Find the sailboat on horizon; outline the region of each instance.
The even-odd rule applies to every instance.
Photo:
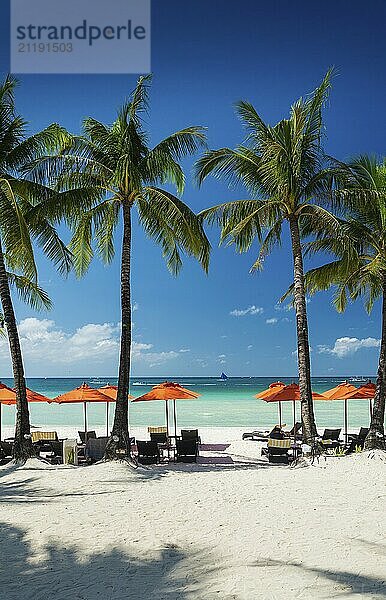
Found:
[[[228,380],[228,377],[223,371],[220,376],[219,382],[220,381],[224,381]]]

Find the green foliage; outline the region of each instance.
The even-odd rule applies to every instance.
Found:
[[[64,218],[73,230],[73,236],[70,247],[74,257],[75,270],[80,277],[86,272],[96,252],[105,263],[110,263],[114,256],[114,233],[118,224],[123,203],[137,209],[140,222],[148,236],[160,244],[169,269],[174,275],[180,270],[182,263],[181,253],[185,253],[198,259],[205,270],[208,269],[210,247],[203,228],[202,221],[174,194],[160,187],[167,183],[173,185],[179,195],[183,192],[185,180],[179,161],[183,158],[197,151],[205,142],[205,134],[202,127],[188,127],[174,133],[151,148],[147,133],[144,128],[144,116],[147,110],[149,77],[141,77],[129,100],[119,110],[117,118],[112,125],[106,125],[92,118],[87,118],[83,123],[84,136],[74,137],[62,153],[41,157],[31,165],[31,174],[36,181],[43,177],[45,182],[53,184],[58,194],[59,202],[54,202],[49,198],[45,204],[45,212],[54,219]]]
[[[345,449],[342,447],[337,447],[333,449],[333,455],[337,457],[341,457],[345,456]]]
[[[235,201],[215,206],[202,212],[200,217],[210,223],[218,223],[221,228],[221,241],[235,244],[237,250],[241,252],[249,250],[256,237],[260,242],[260,252],[251,270],[262,269],[266,257],[276,245],[281,244],[282,222],[291,217],[297,218],[303,236],[327,232],[334,237],[340,229],[340,221],[322,205],[328,203],[333,179],[327,158],[324,154],[321,145],[323,130],[322,111],[328,97],[334,72],[330,69],[319,86],[310,96],[297,100],[291,108],[288,119],[284,119],[273,126],[266,124],[250,103],[241,101],[236,104],[236,111],[246,130],[246,141],[234,149],[225,148],[207,151],[197,162],[195,167],[197,180],[200,185],[209,174],[226,179],[230,185],[242,184],[255,199]]]
[[[35,308],[50,308],[50,301],[47,295],[38,285],[33,246],[33,240],[40,246],[49,259],[53,261],[61,272],[67,273],[72,265],[71,253],[59,237],[52,221],[42,208],[42,203],[57,201],[55,192],[39,182],[30,179],[28,172],[32,163],[51,153],[57,154],[69,141],[69,136],[59,125],[53,124],[32,136],[26,138],[26,122],[15,112],[14,93],[16,82],[8,76],[0,87],[0,233],[1,247],[7,266],[12,272],[8,273],[9,281],[17,290],[21,298]]]
[[[386,160],[379,162],[373,156],[360,156],[347,164],[335,163],[334,174],[335,185],[333,202],[342,215],[340,222],[340,236],[323,235],[306,246],[308,254],[314,254],[322,251],[332,256],[331,262],[308,272],[306,276],[307,290],[312,294],[319,290],[325,290],[333,286],[335,290],[334,303],[339,312],[344,311],[349,300],[354,301],[360,297],[364,298],[366,310],[371,311],[375,300],[381,296],[386,269]]]

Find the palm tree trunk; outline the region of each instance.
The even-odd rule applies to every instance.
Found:
[[[35,455],[30,434],[30,430],[29,409],[27,399],[23,363],[18,332],[16,322],[4,260],[2,248],[0,240],[0,299],[2,306],[9,344],[12,363],[15,390],[16,392],[16,408],[17,406],[15,437],[13,456],[16,461],[22,462]]]
[[[314,415],[311,384],[311,373],[307,313],[304,280],[303,258],[300,237],[299,227],[297,217],[292,215],[289,219],[294,266],[294,300],[296,316],[297,330],[298,367],[301,407],[301,418],[302,422],[303,438],[306,443],[312,445],[317,434]]]
[[[365,449],[374,449],[376,448],[385,449],[384,422],[385,416],[386,358],[386,274],[384,274],[383,279],[382,323],[381,346],[380,351],[376,385],[376,389],[373,406],[373,411],[368,435],[365,442]]]
[[[127,455],[130,449],[128,415],[128,403],[131,349],[131,287],[130,282],[131,260],[131,206],[127,201],[123,205],[123,224],[124,228],[123,235],[121,263],[121,321],[122,325],[119,368],[118,388],[112,433],[106,448],[105,458],[111,460],[117,458],[117,450],[124,450]]]

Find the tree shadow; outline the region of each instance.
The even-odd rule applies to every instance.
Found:
[[[86,555],[80,548],[74,545],[62,546],[58,540],[36,551],[27,536],[26,531],[0,522],[0,589],[7,600],[20,600],[25,597],[35,600],[46,600],[53,597],[57,600],[79,599],[84,600],[145,600],[149,598],[160,600],[181,600],[205,597],[210,577],[218,570],[203,565],[202,554],[189,550],[189,554],[177,547],[170,545],[142,554],[128,552],[117,546],[106,552],[101,551]]]
[[[295,561],[284,561],[267,558],[253,562],[253,566],[260,567],[278,566],[293,567],[304,572],[314,574],[341,586],[344,588],[336,592],[336,596],[343,597],[346,595],[357,595],[361,598],[369,597],[372,600],[386,598],[386,580],[361,573],[329,569],[325,569],[317,567],[307,567],[304,563]],[[371,547],[374,544],[370,543]]]

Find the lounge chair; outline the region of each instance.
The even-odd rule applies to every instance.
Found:
[[[365,440],[369,432],[369,428],[361,427],[359,433],[357,434],[351,434],[347,437],[349,437],[349,442],[350,442],[348,447],[346,450],[346,454],[352,453],[353,452],[358,448],[363,449],[365,442]]]
[[[87,440],[85,448],[85,457],[88,462],[96,462],[103,459],[106,447],[109,437],[105,437],[95,438],[91,438]]]
[[[289,432],[285,432],[285,436],[292,437],[299,439],[302,437],[300,433],[300,431],[302,428],[302,423],[300,422],[296,422],[295,424]]]
[[[176,439],[176,462],[183,462],[188,463],[193,462],[197,462],[198,450],[198,441],[193,439],[189,440],[184,440]]]
[[[323,433],[321,440],[324,449],[334,449],[340,446],[339,436],[341,432],[341,428],[337,429],[328,429],[326,428]]]
[[[195,441],[199,444],[201,444],[201,437],[199,436],[198,429],[195,429],[191,430],[181,430],[181,438],[183,441],[187,441],[191,440]]]
[[[292,444],[291,440],[287,438],[283,439],[277,439],[269,438],[267,444],[267,451],[268,461],[271,463],[284,464],[288,465],[290,460],[289,453]]]
[[[50,441],[48,445],[49,445],[53,454],[51,457],[46,457],[48,461],[52,463],[53,464],[62,464],[63,462],[63,442],[59,441]]]
[[[251,439],[255,441],[265,441],[268,439],[269,435],[269,430],[261,431],[262,430],[258,431],[256,430],[252,432],[246,432],[242,434],[242,440]]]
[[[137,448],[138,454],[137,459],[139,463],[144,464],[156,464],[160,462],[160,451],[157,442],[153,441],[143,441],[137,440]]]
[[[0,441],[0,464],[5,464],[11,460],[13,455],[13,443],[5,441]]]
[[[78,434],[82,444],[84,444],[90,439],[97,439],[97,436],[95,431],[88,431],[87,434],[87,441],[86,438],[86,432],[82,431],[78,431]]]
[[[150,435],[150,440],[160,444],[165,444],[168,442],[167,433],[165,432],[159,432],[161,433],[155,432],[151,432]]]
[[[278,423],[273,428],[272,430],[258,431],[254,431],[250,433],[244,433],[242,434],[242,438],[243,440],[247,439],[251,439],[255,441],[266,441],[270,438],[272,433],[278,428],[281,430],[283,429],[281,428],[286,426],[284,423],[281,427]]]

